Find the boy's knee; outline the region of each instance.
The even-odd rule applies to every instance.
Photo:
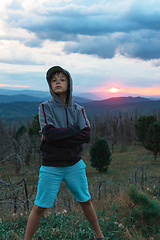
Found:
[[[34,204],[33,211],[34,211],[38,214],[43,214],[46,209],[47,208],[42,208],[35,205]]]
[[[88,201],[84,202],[80,202],[78,203],[82,206],[85,206],[90,205],[91,201],[90,198]]]

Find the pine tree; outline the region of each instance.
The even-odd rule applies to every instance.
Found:
[[[139,141],[143,144],[144,144],[145,138],[150,125],[154,123],[155,122],[157,122],[157,120],[155,116],[144,116],[146,115],[142,116],[136,121],[135,126],[135,134],[138,140]]]
[[[153,198],[151,198],[146,194],[142,192],[138,191],[138,190],[136,187],[132,185],[129,191],[129,195],[134,204],[134,207],[132,208],[132,212],[131,214],[134,221],[140,221],[140,224],[145,224],[149,226],[154,226],[155,229],[159,224],[160,220],[160,202],[157,200]],[[152,229],[151,227],[150,231]]]
[[[25,126],[23,125],[16,131],[15,138],[18,142],[20,138],[24,133],[26,133],[27,130]]]
[[[107,172],[109,164],[110,164],[112,158],[111,157],[110,149],[108,144],[106,140],[104,139],[99,138],[91,147],[90,152],[91,159],[90,159],[92,167],[97,169],[100,172]]]
[[[30,138],[32,146],[31,146],[33,150],[34,158],[35,160],[35,155],[38,150],[37,150],[38,148],[37,143],[39,146],[40,142],[40,136],[41,134],[39,133],[40,129],[39,116],[40,115],[36,115],[34,118],[30,127],[28,130],[28,134]]]
[[[39,119],[39,115],[36,115],[34,118],[30,127],[28,130],[28,134],[31,136],[34,135],[38,135],[39,137],[40,126]]]
[[[160,154],[160,122],[156,122],[150,125],[148,130],[146,136],[144,143],[144,147],[148,150],[152,151],[154,154],[154,159],[155,161],[159,152]]]

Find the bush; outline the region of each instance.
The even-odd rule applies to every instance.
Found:
[[[100,172],[107,172],[109,164],[110,164],[111,160],[111,155],[109,146],[106,140],[104,139],[99,138],[91,147],[90,152],[91,159],[90,159],[92,167],[97,169]]]
[[[160,202],[157,200],[153,198],[148,198],[150,197],[146,194],[137,190],[138,189],[134,186],[131,186],[129,193],[129,195],[131,199],[135,205],[133,209],[132,210],[132,216],[134,221],[139,221],[142,223],[147,225],[148,226],[154,226],[155,228],[158,227],[160,220]]]

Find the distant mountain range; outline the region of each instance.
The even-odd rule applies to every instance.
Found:
[[[0,95],[5,95],[9,96],[18,95],[27,95],[35,97],[37,97],[41,98],[49,96],[49,92],[47,91],[43,91],[27,90],[11,90],[0,88]]]
[[[11,90],[0,88],[0,95],[14,96],[15,95],[29,95],[29,96],[41,98],[50,97],[50,95],[49,91],[44,91],[28,90]],[[78,93],[73,95],[77,97],[79,98],[79,97],[83,99],[92,100],[102,100],[102,98],[100,98],[96,95],[92,93],[88,93],[87,92],[83,93]]]
[[[0,95],[0,103],[4,103],[21,102],[42,102],[47,101],[51,99],[51,96],[42,97],[40,98],[41,97],[36,97],[23,94],[18,94],[20,95],[11,95],[13,96],[5,95]],[[73,96],[73,100],[78,103],[82,103],[91,102],[91,100],[75,96]]]
[[[40,103],[52,99],[48,92],[38,91],[25,90],[19,91],[13,91],[4,89],[0,89],[0,118],[6,119],[10,119],[32,117],[38,114],[38,108]],[[145,114],[153,113],[154,110],[160,109],[160,100],[153,100],[148,98],[138,97],[117,97],[101,100],[92,101],[91,99],[86,98],[78,96],[74,96],[73,98],[75,102],[85,107],[87,114],[91,115],[96,114],[105,114],[109,112],[113,114],[120,111],[122,112],[126,112],[130,113],[135,112],[136,109],[142,113]]]
[[[32,102],[43,102],[51,99],[51,94],[50,96],[49,92],[41,91],[23,90],[19,91],[13,90],[0,89],[0,103],[18,102],[20,101],[25,102],[23,101]],[[92,100],[88,98],[84,98],[79,96],[73,96],[73,99],[75,102],[82,103],[88,102],[92,101]]]

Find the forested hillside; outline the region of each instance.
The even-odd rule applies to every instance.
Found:
[[[2,119],[9,118],[22,118],[27,117],[34,116],[38,114],[38,109],[40,102],[15,102],[11,103],[0,103],[0,118],[4,118]]]
[[[84,103],[83,105],[86,109],[88,113],[92,115],[95,114],[102,114],[110,112],[110,113],[114,114],[117,112],[125,112],[132,113],[136,111],[137,110],[143,114],[152,114],[154,110],[155,111],[156,111],[160,109],[160,100],[154,101],[146,99],[147,100],[143,99],[140,98],[138,102],[136,98],[135,97],[135,101],[132,100],[128,97],[127,99],[126,97],[124,102],[124,99],[124,98],[115,98],[107,100],[98,101],[94,101],[90,103]]]
[[[152,114],[157,111],[157,115],[160,110],[160,100],[155,101],[143,98],[135,98],[127,97],[125,98],[114,98],[98,101],[92,101],[86,102],[86,100],[81,98],[75,98],[76,102],[79,104],[84,106],[87,113],[87,114],[92,116],[97,114],[100,115],[113,114],[113,115],[120,112],[124,113],[127,112],[131,114],[137,111],[140,114],[148,114],[146,115]],[[32,117],[38,114],[38,110],[39,104],[42,102],[30,102],[22,101],[24,102],[17,101],[19,102],[4,103],[0,103],[0,118],[6,119],[9,118],[17,118]]]

